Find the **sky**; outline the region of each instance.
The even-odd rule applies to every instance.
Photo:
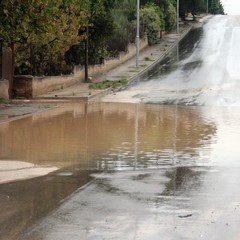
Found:
[[[221,1],[224,6],[224,8],[225,12],[229,15],[240,15],[240,0],[223,0]]]

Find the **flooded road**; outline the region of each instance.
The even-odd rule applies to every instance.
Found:
[[[9,161],[13,160],[31,163],[41,167],[55,167],[59,170],[37,178],[0,184],[0,239],[15,240],[70,240],[88,239],[99,240],[106,239],[153,240],[157,239],[170,240],[191,239],[238,240],[240,236],[240,149],[238,140],[240,139],[240,107],[237,96],[232,95],[234,88],[224,88],[225,84],[217,84],[224,79],[217,78],[215,88],[210,84],[214,95],[194,94],[198,78],[192,78],[196,72],[203,71],[204,59],[198,57],[202,42],[196,37],[194,44],[190,44],[189,51],[182,50],[178,67],[168,60],[170,64],[150,72],[147,78],[126,90],[110,97],[116,103],[106,102],[88,103],[76,102],[63,104],[58,108],[15,121],[0,124],[0,160]],[[224,25],[230,21],[215,17],[205,27],[219,31],[223,29],[227,31],[222,36],[234,36],[231,41],[236,48],[235,39],[239,32],[234,27],[239,22],[235,20],[229,25]],[[238,87],[236,68],[227,65],[230,73],[225,80]],[[177,85],[176,70],[182,76],[189,75],[184,86],[182,77]],[[167,78],[170,82],[165,95],[159,94],[164,92],[161,83],[167,83]],[[202,81],[199,88],[206,88],[206,81]],[[220,96],[226,97],[227,101],[220,101]],[[150,83],[154,86],[155,91],[151,92]],[[206,39],[207,33],[203,31],[203,39]],[[122,99],[129,103],[120,103]],[[202,32],[195,32],[200,37]],[[201,76],[207,79],[206,73]],[[188,88],[192,83],[194,88]],[[214,52],[220,54],[219,49]],[[185,85],[186,92],[182,91]]]

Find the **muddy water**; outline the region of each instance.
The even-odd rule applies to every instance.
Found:
[[[191,168],[219,166],[239,166],[240,151],[237,142],[240,136],[239,113],[236,108],[225,109],[217,108],[165,106],[158,105],[94,103],[88,104],[77,103],[69,105],[64,105],[56,109],[16,121],[0,124],[0,159],[30,162],[42,166],[55,166],[61,169],[43,177],[0,185],[0,235],[6,237],[2,239],[17,239],[27,228],[59,206],[62,200],[66,199],[69,195],[92,179],[91,174],[104,171],[141,171],[133,178],[140,180],[149,174],[145,170],[158,171],[162,169],[171,169],[175,172],[174,182],[180,182],[192,172]],[[171,195],[172,180],[167,181],[167,187],[164,191],[164,195]],[[196,178],[192,176],[193,185]],[[172,175],[171,170],[169,176],[170,180]]]
[[[167,107],[154,105],[126,104],[106,104],[102,103],[85,105],[77,102],[75,105],[70,106],[66,105],[50,112],[40,114],[27,118],[5,124],[0,125],[1,140],[0,149],[0,158],[4,159],[24,161],[34,163],[40,165],[49,165],[59,167],[64,167],[75,166],[82,169],[92,170],[110,170],[148,167],[153,168],[164,165],[171,165],[174,152],[178,152],[179,148],[183,153],[181,158],[198,155],[200,150],[216,133],[216,127],[214,123],[206,121],[202,116],[201,110],[194,108]],[[201,141],[204,137],[205,141]]]

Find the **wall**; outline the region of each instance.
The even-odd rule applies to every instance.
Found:
[[[0,43],[0,98],[3,98],[8,99],[12,97],[12,93],[11,88],[12,90],[13,71],[13,57],[11,48],[5,47],[2,48]]]
[[[9,99],[9,91],[8,93],[9,89],[9,81],[7,80],[0,79],[0,98]]]
[[[85,76],[85,71],[84,66],[75,66],[74,73],[69,75],[55,76],[34,77],[32,76],[14,76],[13,87],[13,98],[35,98],[36,96],[56,90],[65,88],[78,82],[84,82]],[[120,53],[118,58],[107,60],[104,61],[104,64],[100,64],[91,66],[89,66],[88,71],[89,76],[95,76],[101,73],[104,73],[114,68],[135,56],[136,52],[136,48],[135,44],[129,44],[127,52]],[[147,37],[140,40],[140,50],[144,48],[148,45]]]

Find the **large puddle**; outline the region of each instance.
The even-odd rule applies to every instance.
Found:
[[[198,156],[209,149],[209,143],[214,141],[216,133],[216,123],[210,119],[204,117],[202,108],[188,108],[184,107],[132,104],[115,104],[99,103],[86,105],[81,103],[75,103],[77,104],[65,105],[48,113],[39,114],[23,119],[5,124],[0,125],[1,136],[0,153],[0,159],[16,160],[28,162],[43,166],[67,167],[74,166],[81,169],[92,170],[108,170],[150,168],[156,168],[163,166],[176,164],[174,158],[179,154],[178,163],[182,165],[195,164],[199,164],[199,160],[195,161],[195,156]]]

